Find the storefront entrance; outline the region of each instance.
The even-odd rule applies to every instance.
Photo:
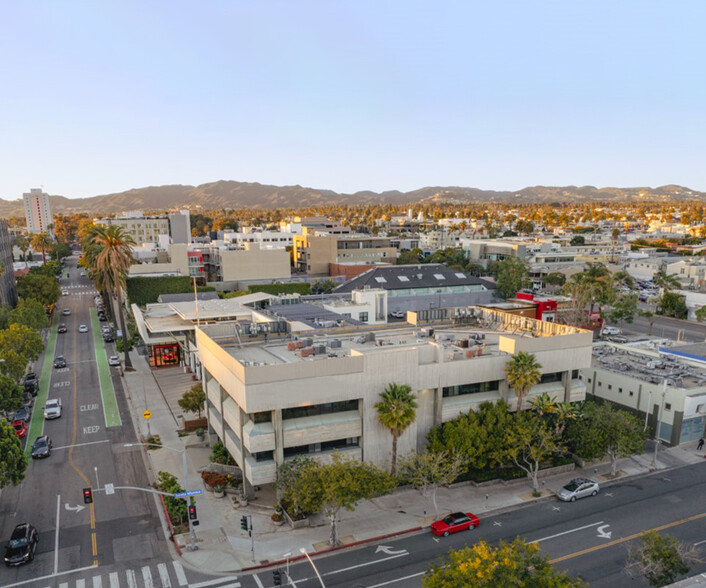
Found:
[[[178,344],[164,344],[162,345],[153,345],[152,348],[152,362],[151,360],[152,367],[165,367],[178,365],[180,361],[180,348]]]

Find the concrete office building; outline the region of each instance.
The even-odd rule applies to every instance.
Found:
[[[8,231],[7,221],[0,218],[0,271],[0,303],[9,305],[13,307],[17,304],[18,298],[14,273],[13,250],[13,240]]]
[[[300,454],[326,460],[334,451],[381,465],[389,464],[391,449],[390,433],[379,424],[374,406],[389,383],[407,384],[413,389],[419,404],[416,420],[399,439],[399,456],[424,449],[428,432],[433,426],[479,407],[482,402],[506,400],[513,411],[517,402],[505,379],[505,367],[511,355],[521,351],[534,353],[542,367],[542,381],[531,390],[525,401],[543,392],[560,401],[578,401],[584,399],[585,385],[578,378],[579,370],[590,366],[592,332],[477,307],[465,309],[465,320],[432,329],[393,328],[351,327],[344,329],[320,329],[299,334],[290,331],[275,338],[257,334],[270,318],[264,313],[253,317],[254,334],[247,338],[237,335],[232,324],[197,326],[195,334],[207,403],[209,433],[222,441],[243,471],[246,487],[275,482],[279,464]]]
[[[107,217],[99,219],[94,219],[94,223],[109,226],[120,226],[137,244],[148,243],[160,244],[160,236],[169,235],[172,243],[179,244],[187,244],[191,242],[190,216],[188,209],[176,213],[165,215],[157,215],[145,216],[139,211],[133,211],[112,217]]]
[[[23,193],[23,200],[28,233],[34,233],[49,232],[53,237],[53,226],[54,222],[48,195],[40,189],[31,189],[29,193]]]
[[[305,235],[293,235],[293,259],[295,267],[300,271],[312,275],[319,275],[328,276],[332,265],[348,263],[364,263],[373,264],[382,262],[395,263],[397,258],[397,249],[391,246],[388,238],[376,237],[354,234],[347,235],[343,234],[339,235],[323,233],[310,234],[305,231]]]

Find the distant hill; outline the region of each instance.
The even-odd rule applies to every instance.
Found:
[[[296,208],[306,206],[345,204],[379,204],[384,203],[400,205],[434,202],[464,203],[477,201],[526,203],[537,202],[646,201],[706,200],[706,194],[676,185],[668,185],[655,188],[643,187],[626,188],[582,186],[551,187],[545,186],[527,187],[518,191],[494,191],[463,187],[425,187],[410,192],[388,191],[380,193],[365,191],[348,194],[299,186],[278,186],[222,180],[197,186],[179,185],[156,186],[132,189],[124,192],[77,199],[70,199],[63,196],[50,196],[53,211],[62,213],[81,212],[102,215],[132,210],[161,210],[184,207],[208,210],[231,208]],[[0,200],[0,217],[23,216],[22,200]]]

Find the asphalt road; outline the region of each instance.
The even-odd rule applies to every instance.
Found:
[[[706,339],[706,324],[702,324],[689,321],[690,322],[664,317],[656,317],[653,325],[651,331],[652,336],[663,337],[676,340],[680,340],[692,342],[704,342]],[[618,325],[626,335],[647,335],[650,331],[650,327],[648,319],[639,316],[634,319],[633,323],[620,322]]]
[[[421,576],[426,568],[450,549],[459,549],[481,539],[494,543],[501,539],[511,540],[518,536],[539,543],[540,548],[549,555],[558,567],[583,578],[592,586],[615,586],[628,581],[633,586],[647,585],[639,580],[630,580],[623,571],[628,547],[635,534],[651,529],[658,528],[691,544],[703,542],[706,549],[706,463],[663,472],[605,487],[598,496],[569,503],[552,500],[496,516],[485,517],[480,513],[481,524],[477,529],[438,539],[427,531],[402,538],[316,558],[314,562],[326,587],[371,588],[389,587],[394,588],[421,586]],[[297,588],[319,588],[321,584],[308,562],[290,565],[291,576]],[[256,578],[241,577],[240,582],[246,587],[268,588],[274,584],[270,570],[258,573]],[[691,571],[697,574],[706,571],[706,563]]]
[[[114,383],[119,417],[106,427],[106,399],[111,392],[105,384],[102,397],[96,354],[106,354],[99,336],[100,348],[95,350],[89,309],[94,308],[94,291],[87,278],[79,276],[75,258],[67,263],[71,278],[61,278],[61,286],[67,293],[58,302],[52,329],[59,323],[67,324],[68,333],[56,335],[56,355],[64,355],[68,365],[63,369],[44,369],[40,373],[40,385],[45,385],[49,375],[48,398],[61,398],[63,406],[62,418],[44,422],[42,410],[45,397],[41,389],[34,408],[28,443],[41,433],[49,435],[54,445],[49,458],[30,461],[25,480],[20,486],[4,488],[0,501],[0,536],[5,541],[17,523],[26,521],[38,528],[39,540],[35,560],[27,565],[12,568],[0,567],[0,586],[27,585],[57,586],[71,576],[70,571],[97,568],[109,575],[113,571],[138,570],[138,576],[144,566],[172,560],[166,545],[153,495],[135,491],[118,491],[109,497],[101,490],[106,482],[122,486],[147,487],[148,480],[141,452],[123,447],[124,443],[136,441],[118,370],[113,367],[107,379]],[[86,487],[94,488],[94,503],[84,506],[82,491]],[[89,327],[89,333],[79,333],[78,328],[82,323]],[[71,309],[71,316],[58,315],[63,308]],[[52,339],[50,335],[45,353],[50,353]],[[154,568],[155,578],[164,570]],[[43,361],[53,363],[53,356],[48,356]],[[171,569],[172,577],[176,577],[178,570]]]

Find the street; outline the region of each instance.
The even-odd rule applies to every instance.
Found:
[[[421,586],[421,576],[431,562],[444,555],[448,549],[459,549],[481,539],[494,543],[502,539],[510,541],[519,536],[538,544],[552,559],[556,566],[581,577],[592,586],[615,586],[627,581],[636,586],[647,586],[642,581],[629,579],[623,572],[628,543],[635,534],[651,529],[659,529],[691,544],[706,542],[706,463],[654,474],[606,487],[597,496],[572,503],[563,503],[553,499],[533,506],[486,518],[479,512],[481,523],[477,529],[442,538],[436,537],[426,530],[398,540],[389,540],[347,551],[341,551],[313,560],[326,587],[372,588]],[[309,563],[305,561],[290,566],[292,580],[298,588],[316,588],[322,586]],[[273,586],[272,571],[259,572],[257,579],[241,578],[242,585],[248,587]],[[706,572],[705,563],[690,573]],[[300,555],[295,548],[292,555]]]
[[[651,331],[652,336],[661,337],[688,342],[704,342],[706,339],[706,324],[703,324],[660,316],[656,316]],[[646,317],[636,316],[633,323],[619,322],[618,325],[627,336],[632,334],[647,335],[650,331],[649,321]]]

